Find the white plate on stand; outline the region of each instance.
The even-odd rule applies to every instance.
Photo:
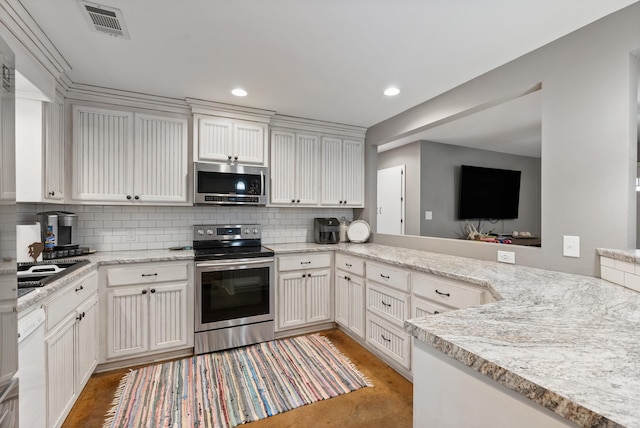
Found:
[[[367,241],[370,235],[370,226],[366,221],[362,220],[357,220],[352,222],[349,226],[347,230],[347,236],[350,241],[354,243],[363,243]]]

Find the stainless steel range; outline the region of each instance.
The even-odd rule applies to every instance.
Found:
[[[194,226],[194,240],[196,284],[195,329],[195,353],[200,354],[267,341],[274,339],[274,252],[261,245],[262,229],[260,225],[251,224],[247,225],[204,225]]]

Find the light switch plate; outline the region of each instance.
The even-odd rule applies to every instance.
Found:
[[[432,211],[425,211],[425,220],[432,220]]]
[[[563,256],[567,257],[571,257],[580,258],[580,236],[569,236],[565,235],[563,238]]]

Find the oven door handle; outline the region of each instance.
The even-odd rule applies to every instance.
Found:
[[[247,260],[243,259],[239,259],[224,261],[197,262],[196,263],[196,268],[218,267],[248,265],[259,265],[266,264],[274,262],[274,258],[260,258],[258,259],[253,259]]]

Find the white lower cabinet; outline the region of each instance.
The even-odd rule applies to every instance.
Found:
[[[404,330],[387,322],[381,318],[369,312],[367,314],[367,343],[371,345],[385,356],[398,363],[409,371],[411,367],[411,336],[404,332]]]
[[[361,339],[365,339],[365,304],[364,299],[365,295],[364,266],[365,261],[340,254],[336,254],[335,293],[335,322]]]
[[[45,338],[47,406],[47,427],[60,427],[95,368],[98,360],[98,317],[97,272],[94,271],[66,287],[43,304],[47,317]],[[65,316],[61,315],[67,307]]]
[[[160,352],[176,350],[193,346],[193,285],[191,262],[164,263],[166,262],[136,264],[132,267],[104,267],[102,273],[105,285],[101,290],[101,295],[105,297],[102,303],[104,310],[102,333],[106,340],[106,348],[101,351],[100,363],[136,357],[143,357]]]
[[[333,299],[331,275],[331,253],[318,253],[306,255],[282,256],[278,259],[277,299],[276,306],[277,329],[282,330],[303,327],[324,322],[329,322],[333,320]]]

